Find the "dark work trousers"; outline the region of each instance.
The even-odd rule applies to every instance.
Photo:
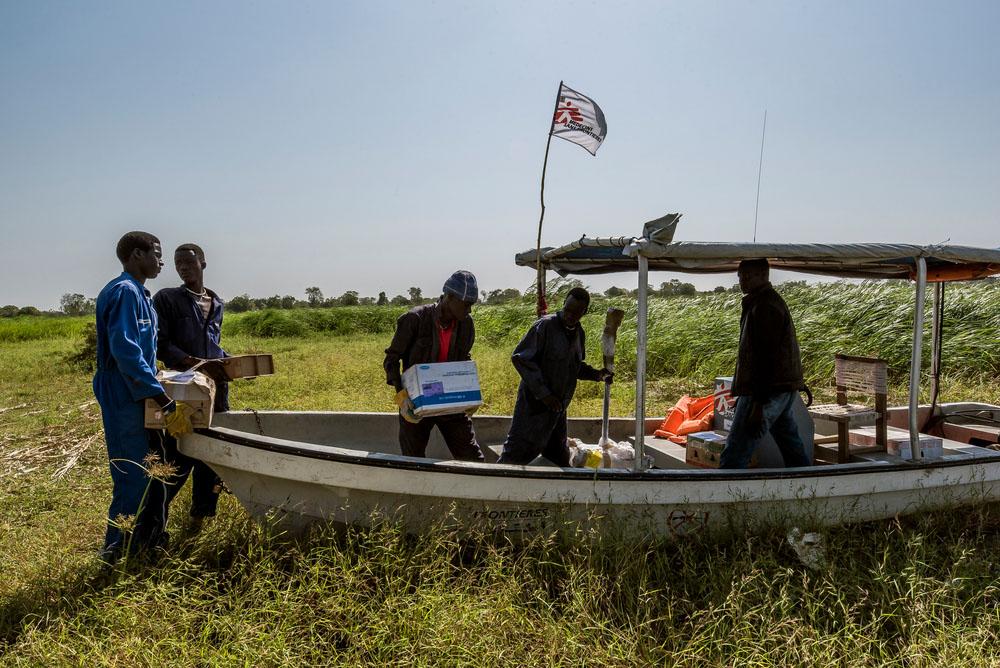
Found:
[[[557,466],[570,467],[569,450],[566,442],[567,436],[567,411],[554,412],[546,408],[540,402],[528,401],[519,401],[515,409],[511,427],[503,447],[498,463],[507,464],[528,464],[540,454]]]
[[[434,426],[438,427],[453,457],[458,460],[484,462],[484,457],[475,436],[471,418],[463,413],[423,418],[417,423],[411,423],[399,416],[399,441],[402,454],[406,456],[425,457],[426,450],[431,432]]]
[[[218,490],[221,486],[221,479],[208,465],[201,461],[187,456],[178,451],[176,440],[168,435],[164,434],[164,442],[168,460],[177,468],[177,472],[168,483],[166,491],[166,500],[168,505],[183,487],[190,475],[192,482],[192,498],[190,513],[191,517],[215,517],[219,496]]]
[[[163,546],[167,545],[169,536],[166,530],[168,524],[169,506],[193,470],[197,471],[198,465],[204,466],[206,471],[193,478],[193,488],[191,512],[192,517],[214,516],[219,494],[214,490],[216,483],[219,479],[212,470],[203,463],[179,453],[175,439],[167,435],[165,431],[151,430],[150,449],[162,461],[175,467],[174,474],[164,479],[153,479],[150,484],[147,501],[141,516],[151,535],[151,544]]]

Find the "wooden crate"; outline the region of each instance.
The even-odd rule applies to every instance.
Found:
[[[228,379],[246,378],[274,374],[273,358],[272,354],[251,354],[227,357],[219,360]]]

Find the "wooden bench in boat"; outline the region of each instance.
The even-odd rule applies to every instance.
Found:
[[[885,450],[886,444],[887,384],[887,362],[881,359],[837,354],[835,358],[835,376],[837,395],[835,404],[814,405],[808,409],[811,418],[833,422],[837,425],[836,450],[826,447],[829,438],[814,444],[814,459],[828,462],[847,463],[853,455],[878,450]],[[868,426],[876,425],[876,446],[851,447],[849,433],[852,428]],[[848,403],[848,392],[861,393],[874,396],[874,406],[852,404]]]

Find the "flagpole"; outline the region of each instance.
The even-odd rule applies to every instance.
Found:
[[[541,208],[538,229],[536,247],[536,314],[539,318],[547,312],[547,306],[545,300],[545,276],[541,259],[541,235],[545,210],[544,193],[545,177],[555,115],[558,110],[563,81],[560,81],[550,124],[542,170],[540,192],[540,200]]]

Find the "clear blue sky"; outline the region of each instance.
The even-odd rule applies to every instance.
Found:
[[[453,268],[471,268],[483,289],[529,286],[533,272],[513,265],[513,253],[534,246],[540,170],[553,101],[559,79],[599,102],[609,122],[609,136],[595,158],[570,143],[554,140],[549,161],[544,244],[557,246],[581,235],[639,234],[643,222],[674,210],[684,213],[678,240],[747,240],[751,237],[762,114],[769,110],[757,240],[951,242],[996,247],[1000,240],[1000,2],[590,3],[324,2],[320,3],[34,2],[0,2],[0,302],[53,307],[66,291],[93,295],[118,271],[114,243],[129,228],[155,232],[169,251],[181,242],[196,241],[208,252],[207,283],[223,295],[302,294],[312,284],[334,297],[345,291],[402,293],[413,284],[434,295]],[[152,290],[179,282],[170,262]],[[705,279],[701,287],[734,282],[727,276]],[[612,282],[631,286],[634,276],[618,276]],[[590,281],[602,290],[612,279]]]

